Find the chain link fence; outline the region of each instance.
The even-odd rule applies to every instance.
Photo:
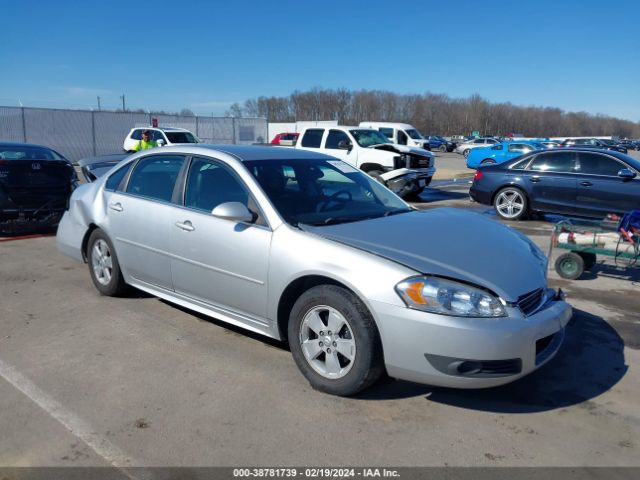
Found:
[[[121,153],[125,137],[132,128],[152,125],[152,118],[157,118],[159,126],[184,128],[190,130],[206,143],[225,144],[247,144],[267,142],[267,121],[263,118],[239,118],[171,115],[124,112],[72,110],[0,106],[0,141],[32,143],[47,146],[59,152],[73,162],[86,157],[114,153]]]

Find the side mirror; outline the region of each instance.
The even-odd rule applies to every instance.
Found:
[[[211,212],[214,217],[237,222],[252,223],[254,220],[254,215],[246,206],[239,202],[226,202],[215,207]]]
[[[165,145],[165,140],[161,139],[158,139],[160,140],[156,140],[158,141],[156,142],[159,147],[161,147]]]
[[[637,174],[631,170],[626,168],[622,168],[618,173],[618,177],[623,178],[621,179],[629,180],[634,178],[638,175]]]
[[[349,152],[352,148],[352,145],[350,141],[346,140],[341,140],[338,144],[338,148],[344,150],[349,150]]]

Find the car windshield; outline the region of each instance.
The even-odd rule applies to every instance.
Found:
[[[417,130],[413,129],[408,129],[404,131],[413,139],[417,139],[415,140],[421,139],[423,138]]]
[[[20,146],[13,146],[9,147],[0,145],[0,159],[7,160],[18,160],[22,159],[33,160],[64,160],[61,156],[52,150],[38,147]]]
[[[616,143],[611,140],[603,139],[597,139],[602,143],[603,143],[607,145],[613,145]]]
[[[164,132],[168,139],[172,143],[201,143],[201,140],[194,135],[190,132],[168,132],[166,131]]]
[[[371,177],[346,163],[339,160],[307,159],[290,159],[286,160],[263,160],[243,162],[258,182],[284,220],[293,226],[306,225],[319,226],[352,222],[409,212],[411,208],[399,198]]]
[[[355,129],[349,131],[353,136],[358,144],[362,147],[369,147],[374,145],[387,144],[392,143],[387,137],[377,130],[363,129]]]

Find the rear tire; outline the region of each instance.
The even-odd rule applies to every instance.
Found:
[[[87,257],[91,278],[95,286],[100,293],[106,296],[120,296],[126,292],[127,286],[122,275],[114,248],[108,236],[101,229],[96,229],[91,234],[87,246]]]
[[[354,395],[377,381],[384,372],[382,345],[375,322],[366,307],[355,294],[344,288],[334,285],[319,285],[308,290],[299,297],[291,310],[288,327],[288,340],[295,363],[314,389],[335,395],[344,396]]]
[[[403,198],[410,201],[416,201],[420,200],[420,196],[424,191],[426,187],[422,187],[417,190],[407,194]]]
[[[481,165],[488,165],[497,163],[492,159],[484,159],[481,163]]]
[[[444,153],[447,152],[447,147],[446,145],[442,145],[439,147],[439,151]]]
[[[470,152],[470,149],[466,149],[463,151],[463,155],[466,159],[467,158]]]

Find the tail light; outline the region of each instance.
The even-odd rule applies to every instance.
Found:
[[[478,181],[483,177],[483,173],[479,170],[478,169],[475,173],[474,177],[474,181]]]

